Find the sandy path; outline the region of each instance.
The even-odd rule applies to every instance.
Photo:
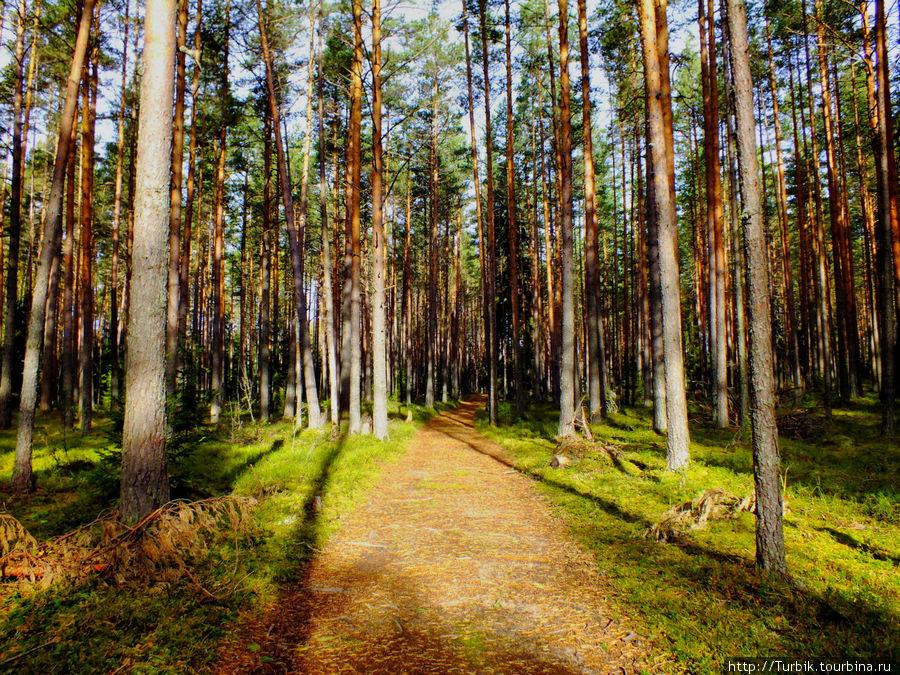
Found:
[[[473,417],[483,399],[474,399],[433,419],[414,437],[405,455],[387,470],[366,504],[351,516],[278,603],[222,647],[222,672],[373,673],[634,673],[651,661],[639,636],[616,620],[603,595],[606,586],[594,571],[592,560],[572,539],[529,480],[492,457],[503,452],[473,429]],[[253,652],[246,651],[246,643],[261,645]]]

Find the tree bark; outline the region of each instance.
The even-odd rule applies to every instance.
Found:
[[[189,289],[192,231],[196,186],[197,160],[197,121],[200,92],[200,77],[202,53],[202,0],[197,0],[193,50],[194,67],[192,75],[191,94],[192,105],[190,123],[190,137],[188,151],[188,172],[186,190],[184,216],[184,231],[181,241],[182,248],[180,257],[179,286],[179,313],[178,320],[180,339],[186,339],[187,331],[187,319],[189,303]]]
[[[749,282],[751,410],[757,525],[756,532],[757,564],[761,569],[783,575],[787,573],[782,525],[782,502],[777,428],[775,414],[775,389],[771,321],[771,305],[766,240],[762,212],[762,190],[759,182],[750,60],[744,0],[726,0],[732,62],[738,154],[743,201],[744,243],[748,259],[747,274]]]
[[[648,144],[653,167],[653,212],[657,218],[659,267],[661,284],[662,328],[664,347],[667,421],[667,470],[684,470],[689,460],[689,438],[683,364],[676,216],[671,184],[673,170],[671,128],[667,122],[671,115],[664,110],[670,103],[666,84],[668,79],[661,72],[669,67],[661,62],[660,54],[666,51],[667,38],[665,31],[665,1],[654,7],[654,0],[641,0],[639,7],[648,111]]]
[[[131,3],[126,3],[122,49],[122,58],[120,92],[120,103],[117,115],[117,154],[113,209],[112,244],[110,271],[110,389],[111,407],[118,410],[121,394],[121,376],[119,348],[119,247],[121,226],[124,152],[125,134],[125,104],[127,84],[128,41],[130,26],[129,12]]]
[[[166,380],[165,363],[167,260],[170,208],[170,172],[173,119],[175,40],[175,0],[147,0],[144,27],[143,69],[136,168],[135,213],[131,299],[126,358],[126,401],[123,434],[123,463],[120,517],[127,522],[136,522],[169,500],[169,489],[166,468]]]
[[[41,241],[40,257],[27,332],[25,357],[12,485],[13,492],[22,493],[32,490],[32,466],[33,430],[37,391],[37,381],[49,280],[57,235],[61,222],[64,183],[80,80],[86,53],[95,0],[84,0],[66,90],[65,104],[60,118],[59,131],[51,189],[45,213],[45,225]]]
[[[785,292],[785,302],[784,313],[792,380],[794,387],[803,387],[803,382],[800,363],[800,350],[795,305],[794,286],[790,250],[790,234],[787,207],[787,193],[782,146],[782,136],[771,37],[767,18],[766,30],[769,65],[769,79],[773,110],[773,120],[777,165],[777,187],[778,215],[781,234],[781,250],[783,281]]]
[[[725,281],[726,275],[719,140],[718,92],[715,41],[715,24],[712,0],[699,0],[701,66],[703,93],[704,145],[707,228],[709,247],[708,263],[709,281],[709,318],[710,342],[713,368],[714,422],[721,429],[729,424],[728,387],[728,374]]]
[[[76,168],[77,129],[73,123],[71,130],[70,150],[65,173],[66,189],[66,230],[64,247],[65,287],[63,298],[63,340],[61,366],[61,394],[60,407],[62,411],[64,429],[71,430],[74,424],[74,375],[77,345],[76,328],[77,324],[76,283],[75,267],[77,263],[77,257],[75,249],[75,202]]]
[[[871,60],[867,58],[867,84],[870,112],[870,126],[876,166],[878,213],[876,235],[879,244],[876,254],[878,272],[880,279],[881,377],[880,400],[882,408],[882,435],[892,435],[895,428],[894,400],[896,393],[897,309],[895,297],[897,290],[896,276],[900,263],[895,256],[898,238],[893,235],[898,226],[898,203],[893,138],[883,0],[876,1],[875,39],[876,65],[872,67]],[[868,35],[866,2],[861,2],[861,11],[863,18],[864,44],[868,58]]]
[[[256,0],[262,51],[266,74],[267,97],[275,140],[279,176],[294,277],[294,287],[293,291],[297,321],[301,336],[306,336],[306,309],[303,264],[303,253],[294,214],[287,164],[275,87],[272,57],[268,43],[265,21],[261,0]],[[320,413],[314,375],[312,371],[310,354],[309,373],[306,380],[306,388],[308,408],[308,424],[310,428],[317,428],[321,425]],[[304,352],[309,351],[308,335],[305,340]]]
[[[312,130],[313,57],[307,63],[307,87],[306,96],[307,102],[305,114],[306,124],[302,151],[301,170],[301,188],[296,235],[300,254],[299,267],[300,288],[297,300],[298,304],[299,358],[301,362],[304,388],[308,406],[307,414],[310,428],[318,428],[321,424],[321,414],[319,409],[315,371],[308,325],[304,267],[305,259],[303,251],[306,239],[305,237],[308,203],[309,165]],[[310,13],[310,45],[312,45],[316,26],[316,14]]]
[[[224,404],[225,386],[225,277],[224,224],[228,118],[230,19],[230,0],[227,0],[225,10],[226,24],[221,75],[219,84],[220,108],[218,151],[215,185],[215,199],[213,233],[213,256],[211,268],[211,282],[213,297],[212,337],[211,348],[211,379],[212,399],[210,409],[210,421],[214,424],[218,424]]]
[[[184,144],[184,117],[186,82],[186,56],[184,52],[187,45],[188,0],[178,0],[176,40],[175,108],[173,125],[169,238],[166,345],[166,366],[167,398],[174,397],[176,390],[176,382],[178,369],[180,280],[181,262],[183,158]]]
[[[380,0],[372,0],[372,60],[373,94],[372,110],[373,128],[372,212],[373,234],[373,287],[372,310],[373,354],[373,434],[379,439],[385,440],[388,434],[387,395],[386,333],[385,318],[385,277],[386,273],[385,250],[386,244],[383,224],[382,201],[383,168],[382,145],[382,109]]]
[[[852,269],[850,265],[850,242],[841,201],[841,191],[834,145],[834,126],[831,89],[828,69],[822,13],[821,0],[815,0],[814,4],[816,16],[817,52],[821,87],[827,174],[829,219],[831,231],[833,259],[837,297],[837,314],[839,349],[837,365],[840,399],[845,402],[849,400],[855,388],[855,379],[859,361],[855,293]]]
[[[463,30],[465,46],[468,107],[471,144],[473,183],[475,199],[477,232],[479,247],[480,281],[482,294],[482,304],[485,342],[486,346],[491,344],[493,327],[491,321],[487,260],[485,254],[484,221],[476,135],[474,112],[474,102],[468,22],[468,12],[466,0],[463,0]],[[494,404],[489,401],[489,412]],[[406,271],[404,271],[404,282],[406,282]]]
[[[429,151],[428,212],[428,234],[427,238],[428,256],[428,316],[426,342],[426,365],[425,404],[426,408],[433,408],[434,405],[439,353],[438,318],[438,260],[437,256],[438,238],[438,191],[439,187],[438,148],[438,102],[439,92],[438,75],[435,70],[432,88],[432,102]]]
[[[270,416],[271,385],[270,380],[271,345],[270,324],[271,278],[271,261],[273,253],[271,226],[271,218],[272,128],[271,118],[267,107],[264,122],[263,176],[262,231],[262,250],[260,296],[260,310],[258,348],[259,354],[260,420],[267,421]]]
[[[13,370],[16,366],[15,351],[16,316],[18,305],[18,274],[21,227],[23,156],[23,141],[22,126],[26,7],[25,0],[19,0],[17,7],[16,38],[13,59],[14,78],[13,82],[12,141],[12,170],[9,225],[8,229],[9,243],[3,313],[2,365],[0,365],[0,428],[5,429],[11,427],[13,407]]]
[[[81,436],[91,433],[93,402],[93,357],[94,339],[93,334],[94,312],[93,281],[93,227],[94,139],[96,112],[97,64],[98,49],[95,45],[89,58],[82,84],[81,168],[81,263],[80,267],[81,345],[79,360],[80,372],[80,408]],[[94,27],[96,32],[96,17]]]
[[[588,48],[586,0],[577,0],[581,67],[583,160],[584,174],[584,219],[585,237],[584,266],[587,307],[588,371],[589,406],[592,419],[604,416],[607,412],[606,391],[606,359],[601,346],[602,342],[599,300],[600,280],[599,270],[598,229],[596,211],[596,199],[591,114],[590,56]]]
[[[803,44],[805,60],[807,93],[810,112],[811,140],[811,156],[812,170],[807,172],[807,183],[810,189],[815,207],[810,222],[813,231],[810,238],[814,261],[814,273],[817,277],[815,288],[818,312],[820,363],[824,387],[824,401],[826,412],[830,417],[833,395],[832,374],[831,315],[829,297],[829,285],[824,235],[822,222],[821,187],[819,182],[820,160],[818,137],[816,132],[812,70],[808,36],[806,0],[801,0],[801,9],[803,17]]]
[[[339,397],[338,374],[334,312],[334,292],[331,269],[332,261],[328,224],[327,191],[325,168],[324,99],[323,35],[324,29],[323,0],[320,0],[319,12],[318,59],[317,88],[318,92],[319,169],[319,201],[322,250],[323,284],[323,311],[320,320],[324,323],[329,383],[329,391],[331,423],[333,427],[339,424]]]
[[[362,15],[361,0],[352,0],[353,30],[353,54],[350,75],[350,112],[348,149],[347,153],[349,179],[347,187],[347,240],[345,246],[345,267],[347,271],[345,282],[346,311],[344,328],[346,335],[348,385],[349,433],[359,433],[361,429],[361,350],[361,251],[360,232],[361,226],[360,203],[362,76],[363,45],[362,40]]]
[[[487,0],[479,0],[479,15],[483,73],[485,119],[486,169],[486,245],[487,269],[488,321],[490,328],[490,337],[487,347],[488,369],[488,407],[490,424],[496,425],[498,420],[499,393],[497,387],[497,369],[499,361],[499,346],[496,307],[496,275],[497,271],[495,239],[494,191],[493,172],[493,139],[490,103],[491,96],[489,70],[489,58],[487,24]]]
[[[562,341],[560,369],[560,412],[557,436],[562,437],[574,436],[574,422],[576,411],[576,387],[574,286],[572,184],[571,101],[568,65],[568,11],[567,0],[558,0],[559,10],[560,75],[559,138],[560,170],[560,231],[561,241]]]
[[[517,415],[523,415],[525,408],[525,387],[523,375],[524,368],[521,339],[518,258],[516,201],[514,151],[513,83],[512,78],[511,34],[509,0],[505,0],[506,107],[506,188],[507,196],[510,296],[514,364],[514,381],[516,408]]]

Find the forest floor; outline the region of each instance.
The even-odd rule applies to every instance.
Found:
[[[596,571],[593,558],[574,541],[530,480],[496,459],[504,450],[474,430],[474,416],[485,400],[477,397],[430,420],[411,440],[403,458],[385,470],[364,506],[355,511],[275,603],[232,634],[220,654],[219,672],[386,673],[632,673],[653,669],[653,656],[619,609],[606,600],[607,583]]]
[[[873,393],[835,408],[829,419],[815,395],[783,402],[778,411],[785,506],[784,526],[789,578],[781,581],[755,570],[755,517],[748,509],[725,508],[700,523],[706,495],[735,504],[753,496],[753,465],[749,430],[736,427],[717,429],[709,422],[709,411],[694,403],[691,408],[691,463],[686,471],[674,473],[665,470],[665,438],[652,430],[650,409],[640,406],[625,408],[590,426],[594,438],[560,445],[554,439],[559,411],[548,403],[533,405],[518,419],[509,404],[502,404],[498,426],[488,426],[484,409],[476,417],[476,429],[503,447],[509,466],[531,477],[579,542],[594,554],[599,571],[610,581],[611,598],[628,612],[638,633],[676,657],[673,669],[694,673],[718,673],[727,657],[782,656],[790,658],[826,658],[900,663],[900,438],[880,435],[880,409]],[[553,467],[551,459],[560,452],[572,461],[565,467]],[[658,541],[653,530],[666,523],[667,540]],[[662,523],[677,508],[682,518]]]
[[[0,673],[206,672],[216,663],[218,645],[233,623],[246,612],[270,604],[329,536],[340,528],[343,518],[363,501],[383,470],[401,457],[411,437],[434,412],[415,405],[410,408],[390,402],[390,441],[378,442],[372,437],[296,429],[289,420],[255,421],[245,411],[231,410],[217,427],[202,422],[201,413],[188,411],[175,418],[176,430],[167,450],[172,499],[199,500],[222,497],[255,500],[250,527],[237,532],[224,527],[218,537],[197,540],[205,549],[183,561],[191,573],[169,578],[117,578],[115,570],[44,589],[27,579],[1,578],[0,582]],[[13,497],[6,491],[12,470],[16,428],[0,432],[0,515],[13,515],[38,541],[38,558],[54,541],[112,511],[118,503],[121,462],[121,414],[106,417],[97,412],[92,433],[82,437],[78,429],[65,431],[58,413],[41,414],[36,421],[35,456],[36,491],[25,497]],[[11,543],[0,526],[0,553]],[[439,412],[455,404],[437,403]]]
[[[665,439],[651,429],[649,408],[626,408],[591,426],[593,437],[559,445],[554,438],[559,411],[549,402],[532,405],[520,418],[503,402],[498,426],[488,426],[481,399],[437,405],[436,412],[391,402],[390,441],[323,431],[297,431],[290,422],[261,423],[235,409],[216,428],[192,419],[179,420],[168,454],[173,499],[255,499],[250,528],[223,531],[185,561],[190,572],[166,579],[119,577],[111,571],[42,590],[25,579],[0,579],[0,673],[191,672],[360,672],[627,672],[718,673],[728,656],[822,657],[900,661],[900,439],[879,436],[877,400],[870,395],[836,408],[828,419],[814,397],[782,405],[780,418],[789,580],[772,579],[754,570],[754,515],[746,510],[711,511],[708,522],[692,522],[705,494],[741,501],[753,493],[752,458],[746,429],[713,429],[707,411],[694,402],[691,414],[691,466],[680,474],[665,471]],[[38,540],[37,557],[66,534],[116,507],[120,473],[120,418],[96,416],[93,433],[63,432],[58,413],[38,416],[35,448],[36,492],[22,499],[3,492],[11,474],[15,429],[0,432],[0,516],[13,515]],[[675,507],[687,514],[658,542],[652,532]],[[571,460],[565,467],[551,465],[556,453]]]

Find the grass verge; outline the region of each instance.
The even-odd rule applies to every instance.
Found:
[[[602,452],[585,452],[566,468],[550,468],[558,411],[547,404],[534,407],[516,423],[507,408],[498,427],[490,427],[479,410],[478,430],[505,448],[514,466],[535,479],[584,546],[595,554],[599,570],[610,580],[619,607],[658,645],[678,658],[672,669],[693,673],[719,672],[726,656],[761,656],[822,657],[900,661],[900,492],[900,442],[879,437],[876,401],[868,399],[834,412],[834,420],[800,440],[781,439],[786,502],[785,535],[791,580],[785,583],[754,571],[754,515],[745,512],[732,519],[715,521],[664,544],[645,538],[644,533],[669,507],[691,500],[710,488],[722,488],[742,498],[753,491],[751,450],[737,429],[718,430],[705,423],[692,423],[691,466],[683,473],[665,472],[665,440],[653,432],[648,410],[638,408],[615,414],[592,428],[596,437],[620,451],[617,460]]]
[[[236,418],[218,429],[199,428],[169,453],[173,498],[195,499],[232,493],[258,498],[252,531],[224,534],[192,570],[196,581],[151,584],[118,583],[101,577],[79,585],[28,593],[0,585],[0,672],[171,672],[202,671],[215,662],[217,642],[240,615],[261,610],[338,527],[342,518],[359,505],[386,465],[398,459],[419,424],[430,416],[427,410],[414,408],[414,424],[402,422],[407,410],[392,404],[389,441],[381,442],[370,436],[329,436],[328,432],[295,431],[291,423],[253,424]],[[87,438],[62,433],[58,416],[43,417],[34,456],[38,488],[36,494],[16,500],[0,490],[0,506],[21,521],[38,539],[58,536],[116,506],[121,453],[112,439],[113,421],[102,420]],[[0,484],[8,484],[11,474],[14,431],[0,434]]]

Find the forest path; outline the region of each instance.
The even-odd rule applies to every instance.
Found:
[[[401,460],[387,468],[366,503],[352,514],[282,597],[249,626],[240,627],[220,652],[221,672],[376,673],[635,673],[651,661],[641,638],[616,620],[604,595],[605,583],[594,570],[595,561],[574,542],[529,479],[503,464],[503,451],[474,430],[474,414],[486,399],[472,399],[430,420],[413,438]]]

